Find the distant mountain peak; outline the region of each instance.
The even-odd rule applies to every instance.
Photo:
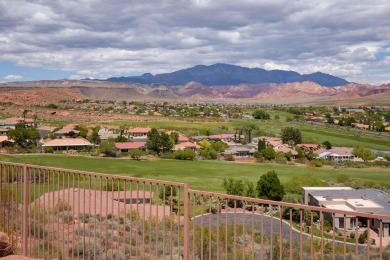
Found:
[[[197,65],[193,67],[176,71],[171,73],[166,73],[153,75],[150,73],[145,73],[140,76],[121,77],[109,78],[106,81],[119,82],[127,82],[147,84],[157,84],[184,85],[190,82],[197,82],[207,86],[220,86],[244,84],[251,84],[274,83],[278,84],[285,83],[302,82],[309,81],[314,82],[320,85],[329,87],[347,85],[349,82],[341,78],[320,72],[316,72],[311,74],[304,74],[302,75],[294,71],[276,70],[270,70],[270,71],[260,68],[248,68],[229,64],[219,63],[211,65]]]

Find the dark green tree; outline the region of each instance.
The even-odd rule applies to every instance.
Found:
[[[19,123],[15,125],[15,129],[13,129],[9,130],[7,134],[8,138],[14,140],[18,145],[22,147],[26,147],[29,145],[36,143],[36,141],[40,138],[39,133],[37,129],[33,127],[29,127],[27,128],[24,123]]]
[[[96,144],[100,144],[101,140],[99,134],[100,127],[98,126],[96,126],[95,128],[94,126],[91,136],[89,136],[88,140],[93,143]]]
[[[147,140],[146,145],[149,150],[157,152],[160,155],[161,152],[163,152],[171,150],[173,146],[173,142],[169,135],[163,132],[160,133],[156,128],[152,128],[147,134]]]
[[[272,146],[268,146],[267,148],[262,150],[261,152],[265,159],[270,160],[271,160],[275,159],[276,153],[273,147]]]
[[[266,173],[267,174],[261,176],[257,183],[257,187],[258,197],[262,199],[266,199],[271,200],[280,201],[283,199],[284,193],[284,189],[275,171],[270,171]]]
[[[281,138],[283,143],[287,143],[291,140],[294,141],[294,145],[299,144],[302,142],[301,132],[299,130],[299,129],[292,127],[283,127],[281,131]]]
[[[332,145],[329,141],[325,141],[322,143],[323,145],[327,150],[332,149]]]
[[[267,114],[267,112],[263,110],[258,109],[256,110],[252,113],[252,115],[254,118],[255,119],[261,119],[266,120],[270,119],[270,116],[268,112]]]
[[[100,152],[104,154],[106,156],[112,157],[116,157],[118,154],[115,145],[115,140],[112,138],[108,138],[110,139],[105,140],[100,143],[99,148]]]
[[[75,130],[78,130],[80,132],[79,135],[80,136],[84,138],[87,138],[88,130],[88,128],[86,126],[82,125],[76,125],[75,128]]]
[[[258,152],[260,152],[261,154],[262,150],[266,149],[266,142],[264,138],[261,140],[259,138],[258,145]]]
[[[176,132],[171,132],[170,134],[170,138],[171,138],[174,144],[178,144],[179,134]]]

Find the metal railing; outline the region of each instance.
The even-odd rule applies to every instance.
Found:
[[[335,210],[311,206],[243,197],[189,189],[189,183],[181,183],[119,176],[23,164],[0,162],[0,230],[9,235],[15,253],[37,258],[52,259],[388,259],[390,255],[390,234],[389,228],[390,216]]]

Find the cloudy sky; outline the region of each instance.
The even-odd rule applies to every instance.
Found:
[[[217,63],[225,63],[254,68],[294,70],[302,74],[319,71],[342,77],[353,82],[378,84],[390,82],[390,2],[386,0],[244,0],[237,1],[221,0],[27,0],[0,0],[0,81],[72,78],[103,78],[121,75],[139,75],[146,72],[154,74],[184,69],[200,64],[209,65]]]

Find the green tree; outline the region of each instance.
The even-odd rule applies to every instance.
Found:
[[[128,142],[129,141],[127,137],[123,135],[119,135],[115,138],[115,142]]]
[[[236,180],[230,177],[225,177],[223,180],[222,186],[225,190],[227,194],[232,195],[239,196],[243,196],[244,194],[245,186],[243,180],[239,179],[240,180]],[[234,207],[235,203],[235,200],[231,199],[229,199],[228,202],[229,207]],[[242,207],[243,204],[242,201],[237,201],[236,199],[236,206],[238,207]]]
[[[302,142],[301,132],[296,128],[292,127],[283,127],[281,131],[281,138],[283,143],[286,143],[291,140],[294,141],[294,145],[299,144]]]
[[[376,158],[375,154],[372,151],[372,150],[361,145],[356,145],[358,146],[355,146],[352,152],[354,154],[359,157],[363,159],[364,162],[367,162],[368,160],[372,160]]]
[[[261,152],[265,159],[270,160],[271,160],[275,159],[276,153],[273,147],[272,146],[268,146],[267,148],[262,150]]]
[[[78,130],[80,132],[79,135],[80,136],[84,138],[86,138],[88,133],[88,128],[86,126],[82,125],[76,125],[75,128],[75,130]]]
[[[174,144],[178,144],[179,134],[176,132],[171,132],[170,135],[170,137]]]
[[[100,143],[99,148],[100,152],[104,154],[106,156],[113,157],[117,157],[118,155],[115,145],[115,140],[112,138],[108,138],[110,139],[105,140]]]
[[[152,128],[147,134],[147,140],[146,145],[149,150],[157,152],[160,155],[161,152],[170,151],[173,147],[173,142],[169,135],[163,132],[160,133],[156,128]]]
[[[216,151],[217,152],[221,152],[227,148],[229,147],[229,145],[222,141],[218,141],[211,143],[211,145],[212,149]]]
[[[332,149],[332,145],[329,141],[325,141],[322,143],[323,145],[327,150]]]
[[[256,189],[254,183],[250,181],[247,179],[245,179],[244,182],[245,189],[244,190],[244,196],[254,198],[256,198]]]
[[[260,152],[261,154],[262,150],[266,149],[266,142],[264,138],[261,140],[259,138],[258,145],[258,152]]]
[[[202,159],[209,160],[214,160],[218,158],[218,152],[216,151],[211,147],[207,147],[202,149],[201,149],[197,152],[204,158]]]
[[[18,123],[15,125],[15,129],[13,129],[9,130],[7,134],[8,138],[14,140],[18,145],[22,147],[26,147],[29,145],[36,143],[36,141],[40,138],[38,130],[36,128],[32,127],[27,128],[24,123]]]
[[[267,114],[267,112],[263,110],[258,109],[256,110],[252,113],[252,115],[254,118],[255,119],[261,119],[266,120],[270,119],[270,116],[268,112]]]
[[[376,122],[375,122],[374,126],[376,131],[381,132],[385,131],[385,127],[383,123],[379,121],[378,121]]]
[[[145,155],[147,153],[145,152],[140,149],[132,149],[130,150],[129,151],[129,155],[132,159],[139,160],[141,156]]]
[[[266,173],[267,174],[261,176],[257,183],[258,198],[265,199],[271,200],[280,201],[282,200],[285,193],[284,194],[284,189],[275,171],[270,171]]]

